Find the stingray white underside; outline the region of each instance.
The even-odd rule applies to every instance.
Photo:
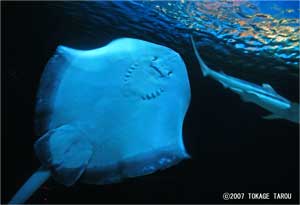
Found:
[[[60,46],[46,67],[42,77],[36,105],[36,126],[37,134],[43,136],[35,143],[35,151],[42,164],[50,169],[54,178],[65,185],[71,185],[78,180],[88,183],[101,184],[118,182],[125,178],[145,175],[171,166],[188,157],[182,140],[182,125],[190,100],[190,88],[186,68],[182,59],[176,52],[166,47],[140,40],[127,38],[116,40],[101,48],[87,51],[82,51]]]

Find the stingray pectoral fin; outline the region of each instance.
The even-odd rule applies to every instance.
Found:
[[[73,185],[79,178],[85,170],[93,152],[93,148],[84,135],[84,133],[72,126],[68,125],[64,125],[60,127],[55,129],[48,132],[39,139],[35,144],[35,151],[39,159],[44,166],[50,169],[55,180],[67,186]]]

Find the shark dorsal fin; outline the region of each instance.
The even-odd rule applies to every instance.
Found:
[[[270,84],[264,83],[263,82],[262,87],[268,91],[273,92],[271,93],[276,93],[276,92],[272,87]]]

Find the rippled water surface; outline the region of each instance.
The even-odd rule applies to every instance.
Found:
[[[90,33],[96,33],[95,25],[98,25],[98,29],[109,27],[120,33],[125,33],[128,35],[143,35],[144,40],[152,40],[172,47],[179,51],[190,45],[189,36],[194,35],[198,42],[198,46],[202,48],[204,57],[209,58],[208,61],[226,62],[228,64],[225,69],[237,67],[245,69],[263,70],[264,72],[281,71],[278,75],[291,75],[298,78],[299,58],[299,6],[298,1],[188,1],[180,0],[182,1],[137,1],[97,2],[89,3],[79,2],[62,6],[68,15],[73,16],[74,20],[82,23],[86,29],[91,29]]]
[[[179,2],[170,2],[158,4],[154,6],[158,11],[178,21],[179,26],[193,30],[195,35],[203,33],[207,33],[220,40],[219,42],[238,49],[245,53],[251,53],[255,55],[269,55],[273,57],[277,57],[285,61],[286,64],[291,64],[298,65],[299,53],[299,17],[298,2],[242,1],[190,1],[186,2],[183,1]]]

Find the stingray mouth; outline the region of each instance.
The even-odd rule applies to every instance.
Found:
[[[125,73],[123,80],[125,92],[125,96],[134,96],[139,97],[142,101],[152,100],[157,98],[161,96],[166,90],[164,84],[169,81],[173,73],[173,71],[166,67],[158,57],[153,56],[150,61],[142,61],[138,63],[135,63],[129,67]]]

